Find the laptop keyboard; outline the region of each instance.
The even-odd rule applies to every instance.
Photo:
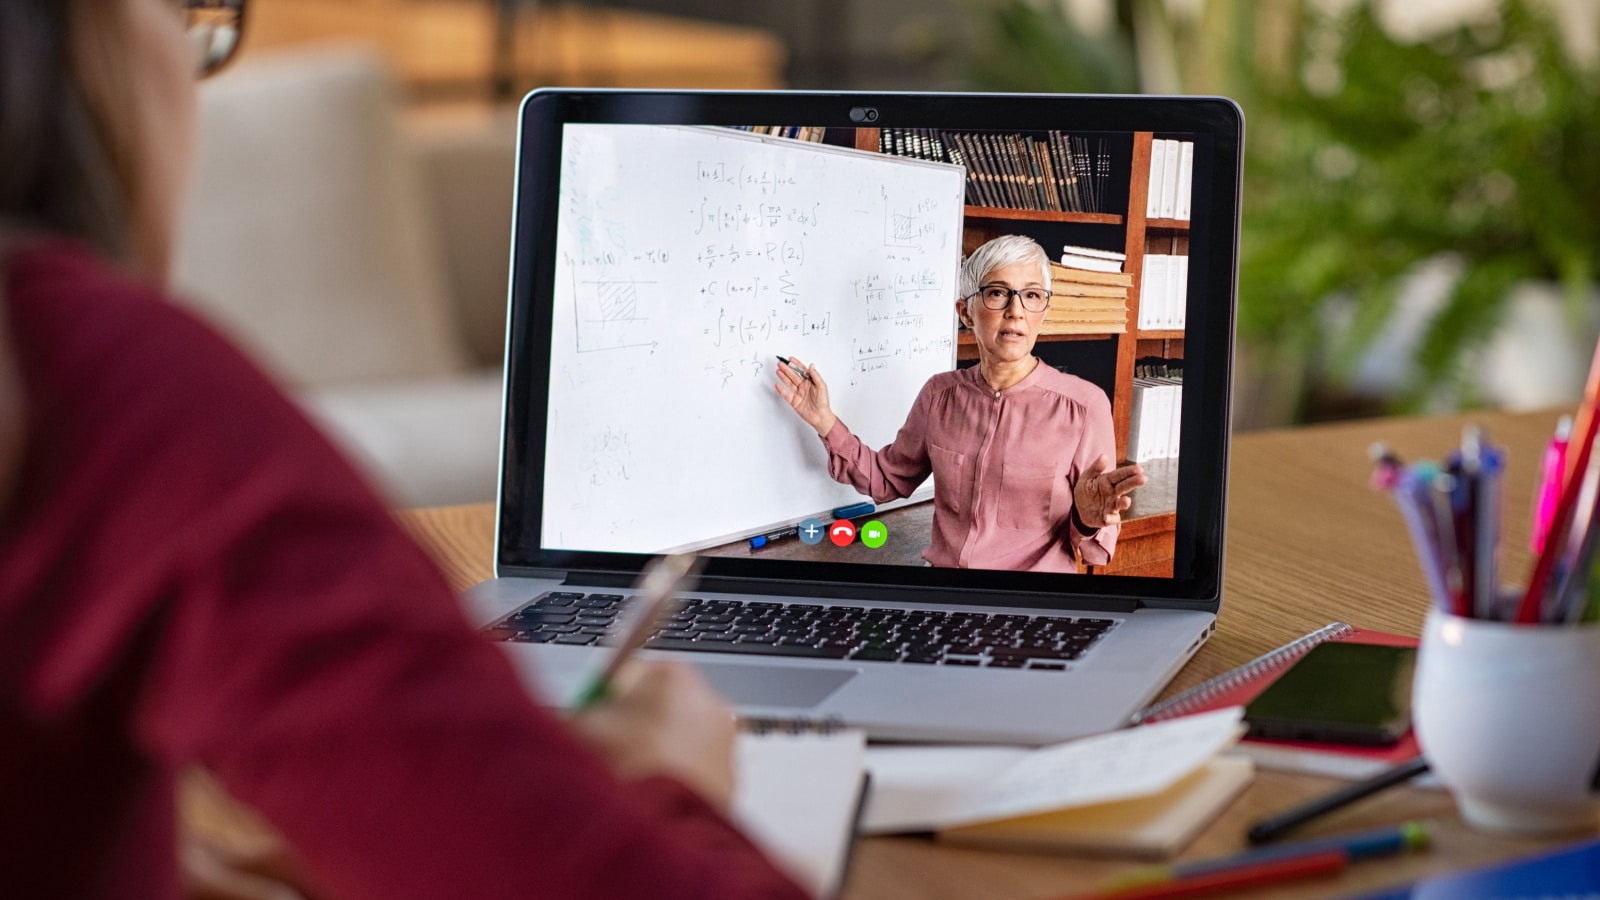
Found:
[[[649,649],[762,655],[894,663],[1065,671],[1068,663],[1079,659],[1116,624],[1114,620],[1047,615],[1021,615],[688,598],[644,646]],[[603,641],[629,598],[618,593],[549,592],[484,630],[493,639],[510,642],[592,645]]]

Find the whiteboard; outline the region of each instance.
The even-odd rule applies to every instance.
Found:
[[[706,547],[782,527],[865,498],[828,476],[826,447],[774,390],[778,354],[815,364],[829,385],[833,410],[873,449],[891,442],[927,379],[955,366],[955,315],[965,177],[963,168],[720,128],[567,123],[562,142],[542,533],[544,548],[649,553]]]

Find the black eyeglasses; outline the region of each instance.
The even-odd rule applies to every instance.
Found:
[[[197,74],[202,78],[210,76],[224,67],[237,54],[243,29],[245,0],[181,0],[177,4],[184,14],[188,36],[194,48]]]
[[[1037,313],[1045,311],[1053,292],[1047,289],[1036,288],[1013,289],[999,284],[984,285],[964,299],[969,299],[973,296],[981,296],[984,307],[998,311],[1008,309],[1014,297],[1019,298],[1025,311]]]

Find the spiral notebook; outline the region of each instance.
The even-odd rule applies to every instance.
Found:
[[[832,897],[841,892],[867,791],[864,732],[833,723],[802,720],[745,720],[734,750],[737,785],[731,817],[769,857],[815,897]]]
[[[1247,704],[1312,648],[1329,640],[1389,646],[1417,646],[1418,639],[1380,631],[1362,629],[1340,622],[1334,622],[1270,652],[1135,713],[1134,724],[1147,724],[1230,706]],[[1396,744],[1386,748],[1245,738],[1235,751],[1248,756],[1261,768],[1300,772],[1350,779],[1367,778],[1418,755],[1419,750],[1414,733],[1409,733]]]

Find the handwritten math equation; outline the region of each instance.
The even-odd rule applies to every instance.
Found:
[[[695,222],[693,233],[697,235],[759,232],[787,225],[819,227],[821,203],[796,206],[762,203],[748,209],[741,202],[726,206],[704,197],[698,207],[689,211]]]
[[[767,168],[751,168],[745,165],[731,167],[725,162],[696,161],[696,183],[727,185],[743,190],[756,190],[762,196],[775,196],[782,190],[793,188],[799,183],[793,175],[784,175]]]

